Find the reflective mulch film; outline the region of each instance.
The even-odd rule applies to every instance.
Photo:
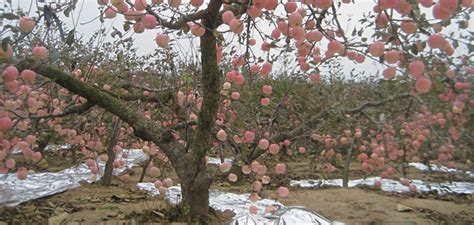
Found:
[[[14,206],[27,201],[63,192],[69,189],[73,189],[80,186],[79,182],[93,182],[99,179],[103,174],[105,166],[105,162],[98,160],[99,172],[97,176],[93,176],[90,170],[86,164],[82,163],[77,166],[57,172],[45,172],[29,174],[26,180],[19,180],[14,172],[0,176],[0,205],[5,206]],[[134,149],[130,150],[123,150],[128,154],[127,158],[121,158],[125,163],[125,167],[114,169],[113,174],[116,175],[120,175],[126,170],[131,168],[148,159],[148,156],[140,149]]]
[[[221,211],[229,210],[235,213],[235,217],[228,224],[236,225],[239,224],[244,224],[248,225],[255,224],[281,225],[285,224],[289,225],[310,224],[315,224],[328,225],[332,223],[325,218],[302,207],[286,207],[278,201],[267,199],[261,199],[253,203],[249,200],[250,194],[238,194],[219,191],[215,190],[211,190],[210,195],[210,205],[213,209]],[[181,199],[181,188],[178,186],[171,186],[166,193],[166,199],[172,204],[178,204]],[[138,183],[137,188],[147,191],[150,195],[155,196],[159,195],[159,191],[155,188],[153,183]],[[257,214],[251,214],[249,211],[249,207],[253,205],[258,208]],[[277,210],[272,213],[267,213],[265,209],[270,205],[272,206]]]

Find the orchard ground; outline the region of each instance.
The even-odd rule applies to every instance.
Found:
[[[472,195],[438,195],[431,193],[386,193],[371,187],[306,189],[302,188],[291,188],[289,197],[285,198],[278,197],[275,192],[277,186],[273,184],[265,188],[261,195],[262,198],[276,199],[286,206],[303,206],[331,220],[341,221],[350,224],[471,224],[474,220],[474,200]],[[142,170],[141,166],[129,171],[130,177],[129,182],[124,182],[117,177],[113,178],[112,186],[106,187],[96,184],[89,184],[83,183],[79,188],[51,196],[30,201],[11,208],[4,207],[0,208],[0,224],[61,224],[132,224],[136,223],[157,224],[169,223],[178,225],[182,221],[180,209],[172,206],[160,197],[150,197],[147,193],[136,188],[135,184],[139,181]],[[337,178],[342,176],[341,169],[328,176],[320,172],[311,170],[306,157],[292,157],[288,163],[288,176],[284,179],[320,179],[325,177],[329,179]],[[407,171],[410,178],[434,182],[442,182],[447,180],[460,181],[474,181],[465,176],[455,175],[449,178],[446,173],[436,172],[426,173],[411,167]],[[233,193],[248,193],[252,191],[249,187],[250,180],[246,180],[236,185],[230,183],[223,177],[216,177],[217,181],[210,188]],[[74,165],[70,160],[66,160],[56,152],[48,154],[49,171],[58,171]],[[213,224],[222,224],[232,219],[233,212],[220,212],[212,211]],[[354,162],[351,168],[351,179],[363,178],[365,173],[358,163]],[[398,204],[412,208],[410,212],[397,212]],[[457,168],[467,170],[472,169],[472,164],[458,163]],[[156,178],[146,176],[143,182],[154,182]],[[165,170],[171,178],[177,178],[171,170]],[[277,164],[276,160],[268,164]],[[398,179],[395,175],[392,179]]]

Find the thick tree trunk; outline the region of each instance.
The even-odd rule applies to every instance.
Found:
[[[114,151],[113,152],[113,147],[108,146],[107,149],[107,154],[108,158],[105,166],[104,173],[104,174],[101,179],[101,183],[106,186],[109,186],[111,183],[113,171],[113,163],[115,159],[116,155]]]
[[[199,224],[205,224],[209,223],[209,190],[212,180],[210,175],[206,169],[206,163],[205,159],[199,160],[193,152],[189,152],[182,155],[178,161],[173,163],[180,182],[182,194],[182,206],[187,216],[188,222],[199,222]]]
[[[211,179],[210,175],[206,172],[205,168],[201,169],[197,169],[203,167],[202,165],[195,167],[191,167],[187,166],[188,171],[186,177],[180,177],[182,194],[183,200],[182,205],[187,213],[188,221],[191,222],[198,222],[201,224],[205,224],[209,223],[209,190],[211,183]],[[200,171],[196,173],[191,168],[195,168]]]
[[[212,144],[212,137],[214,133],[212,129],[214,125],[219,106],[220,92],[220,82],[221,74],[217,62],[216,38],[213,31],[217,27],[218,13],[222,3],[220,0],[212,0],[208,7],[208,13],[206,18],[202,20],[203,25],[208,28],[205,33],[200,39],[201,50],[203,99],[202,106],[198,120],[196,138],[192,148],[186,155],[179,159],[179,165],[174,165],[180,179],[182,189],[183,201],[183,205],[188,212],[188,217],[190,222],[198,222],[201,224],[209,223],[209,188],[212,180],[210,175],[207,170],[205,157]]]
[[[198,222],[201,224],[205,224],[210,222],[209,217],[209,190],[211,182],[210,176],[204,172],[197,176],[195,180],[188,183],[182,183],[183,205],[185,209],[189,208],[189,214],[190,222]]]

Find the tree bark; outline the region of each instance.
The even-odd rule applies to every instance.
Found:
[[[210,223],[209,216],[209,190],[211,182],[211,179],[208,173],[204,171],[200,171],[196,176],[194,180],[182,180],[181,187],[183,198],[183,203],[186,210],[189,206],[189,212],[188,216],[190,222],[198,222],[201,224],[205,224]]]
[[[149,166],[153,159],[153,157],[149,156],[149,158],[145,163],[143,167],[143,169],[140,177],[139,182],[143,182],[143,180],[146,174],[146,172]]]
[[[114,151],[114,147],[118,142],[118,138],[120,133],[121,121],[115,118],[114,117],[112,124],[112,129],[110,133],[111,136],[110,136],[107,148],[107,154],[108,158],[105,166],[104,173],[104,174],[101,179],[101,183],[106,186],[109,186],[111,183],[113,172],[113,163],[115,159],[116,155]]]
[[[343,177],[343,186],[344,188],[348,188],[349,174],[350,168],[350,164],[352,155],[352,151],[355,139],[354,140],[354,136],[351,145],[347,150],[346,155],[346,159],[344,164]]]
[[[182,157],[181,163],[175,166],[180,182],[183,201],[182,202],[182,206],[185,212],[187,212],[186,216],[189,222],[199,222],[199,224],[209,224],[209,190],[212,180],[210,174],[206,170],[206,165],[197,161],[195,155],[192,153],[186,153],[186,155]]]
[[[222,4],[222,0],[211,0],[207,9],[208,13],[202,21],[203,25],[207,28],[205,34],[200,38],[202,70],[203,100],[201,109],[199,115],[195,142],[190,152],[188,152],[181,162],[186,162],[186,165],[174,165],[181,183],[183,199],[183,206],[187,211],[189,208],[188,218],[189,222],[198,222],[201,224],[209,223],[209,188],[212,181],[211,177],[207,170],[205,157],[212,144],[213,128],[218,110],[219,106],[220,90],[220,82],[221,74],[217,62],[216,38],[213,31],[217,28],[219,10]]]

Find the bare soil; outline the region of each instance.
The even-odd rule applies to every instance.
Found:
[[[277,185],[273,184],[263,191],[262,196],[277,199],[287,206],[303,206],[331,220],[335,220],[350,224],[369,224],[373,225],[386,224],[474,224],[474,195],[452,195],[440,196],[428,193],[421,194],[417,193],[403,194],[386,193],[367,187],[346,189],[338,188],[330,188],[314,190],[297,188],[291,188],[289,198],[277,198],[275,191]],[[130,182],[124,182],[114,177],[113,185],[106,187],[96,184],[83,184],[79,188],[51,196],[27,202],[15,207],[7,208],[0,208],[0,224],[173,224],[182,224],[183,210],[171,206],[159,197],[151,197],[134,186],[139,179],[142,169],[138,167],[130,171]],[[288,175],[280,180],[274,180],[273,183],[285,183],[290,179],[307,179],[334,178],[341,177],[337,173],[329,177],[310,170],[310,166],[302,159],[294,159],[288,166],[289,170]],[[453,176],[449,177],[442,173],[425,173],[412,168],[409,171],[409,178],[433,181],[461,180],[472,181],[464,176]],[[247,181],[243,181],[236,185],[231,185],[219,177],[211,188],[230,192],[245,193],[251,191]],[[231,219],[233,214],[229,212],[212,212],[212,224],[222,224]],[[360,178],[366,176],[355,161],[351,166],[351,179]],[[396,211],[400,205],[413,209],[406,212]],[[154,178],[145,177],[145,182],[154,182]],[[54,171],[60,170],[61,165],[54,165]],[[72,164],[69,162],[63,162],[64,168]],[[469,170],[470,165],[459,165]],[[269,171],[273,170],[270,164]]]
[[[421,199],[420,196],[412,196],[404,194],[385,194],[376,190],[362,189],[358,188],[346,189],[339,188],[340,189],[307,190],[295,190],[291,192],[288,198],[283,199],[279,199],[284,205],[301,205],[307,207],[331,220],[335,220],[351,224],[457,224],[474,224],[474,202],[471,198],[463,203],[459,203],[435,199]],[[399,204],[412,208],[414,210],[407,212],[397,212],[397,205]]]

